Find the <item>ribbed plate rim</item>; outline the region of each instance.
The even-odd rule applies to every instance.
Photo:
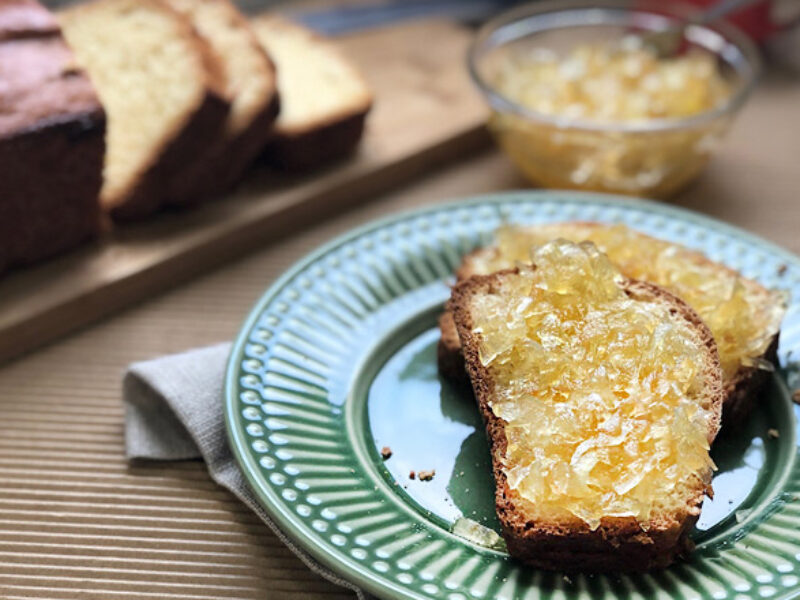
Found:
[[[610,194],[564,190],[514,190],[450,200],[431,206],[402,211],[365,223],[335,237],[304,256],[273,282],[255,303],[240,327],[228,359],[224,388],[225,404],[224,410],[226,431],[233,455],[259,502],[281,531],[298,544],[314,560],[368,592],[385,598],[423,600],[427,598],[386,578],[378,579],[358,563],[342,553],[329,551],[317,542],[317,538],[298,515],[286,510],[278,495],[265,480],[256,461],[245,443],[240,418],[236,411],[237,377],[250,332],[268,305],[293,278],[322,257],[364,235],[399,222],[432,214],[486,205],[497,205],[513,202],[529,202],[533,204],[562,199],[571,203],[618,208],[631,207],[641,209],[646,207],[661,216],[690,222],[744,241],[750,241],[785,261],[800,267],[800,257],[768,240],[741,228],[691,210],[650,200]],[[780,600],[800,599],[800,589],[796,592],[775,596]]]

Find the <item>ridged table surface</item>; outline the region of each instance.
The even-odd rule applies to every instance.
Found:
[[[491,152],[444,169],[430,177],[321,224],[317,224],[264,248],[259,252],[182,287],[175,289],[0,369],[0,598],[93,598],[253,599],[258,598],[348,598],[352,596],[307,570],[256,517],[210,480],[201,462],[128,464],[123,453],[123,411],[120,398],[120,376],[129,362],[232,338],[252,303],[283,270],[315,246],[356,225],[385,214],[455,197],[523,186],[501,155]],[[796,230],[800,209],[796,199],[800,176],[795,166],[800,144],[789,124],[800,119],[800,84],[785,77],[772,74],[747,108],[721,152],[699,184],[677,199],[679,203],[751,230],[798,253],[800,245]]]

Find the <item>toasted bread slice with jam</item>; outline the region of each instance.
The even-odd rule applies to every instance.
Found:
[[[66,9],[58,15],[62,30],[79,63],[88,72],[107,114],[106,154],[101,202],[115,219],[133,219],[145,217],[166,204],[181,201],[170,197],[171,184],[178,175],[202,155],[207,147],[220,137],[228,114],[229,104],[221,87],[215,58],[187,20],[164,4],[155,0],[96,0]]]
[[[329,41],[320,35],[298,24],[273,14],[266,14],[252,19],[251,24],[261,43],[276,63],[278,78],[278,90],[281,100],[281,110],[276,123],[274,136],[265,149],[266,159],[276,166],[291,170],[306,170],[345,156],[354,150],[362,136],[366,117],[373,103],[373,94],[358,69]]]
[[[749,413],[775,364],[780,323],[786,308],[785,295],[770,290],[696,251],[637,232],[624,226],[593,223],[571,222],[529,226],[508,226],[498,230],[494,244],[466,255],[456,277],[461,281],[475,274],[488,274],[529,260],[531,248],[557,238],[575,241],[591,240],[604,252],[625,276],[657,284],[686,301],[708,325],[717,342],[723,371],[726,397],[723,413],[726,427],[735,428]],[[445,314],[440,318],[441,338],[438,351],[440,372],[446,377],[458,381],[465,380],[459,340],[451,317]]]
[[[624,278],[595,246],[557,240],[538,249],[531,265],[468,279],[455,286],[449,304],[462,344],[467,370],[488,432],[496,486],[496,510],[510,555],[538,568],[572,571],[639,571],[665,567],[690,548],[689,534],[698,517],[704,495],[709,492],[713,465],[708,450],[718,431],[723,397],[722,374],[713,336],[698,315],[685,303],[656,285]]]
[[[184,15],[207,43],[218,62],[225,90],[232,104],[221,138],[208,147],[204,155],[178,178],[171,196],[181,202],[196,202],[221,194],[236,183],[247,168],[260,153],[273,134],[272,127],[278,113],[277,79],[274,65],[252,30],[247,20],[230,0],[164,0],[170,7]]]

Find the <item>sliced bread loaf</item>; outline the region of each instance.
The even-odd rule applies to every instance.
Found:
[[[497,231],[495,243],[465,257],[456,277],[462,280],[476,274],[488,274],[529,260],[531,248],[557,238],[575,241],[589,240],[595,243],[627,277],[651,282],[663,287],[688,303],[708,325],[717,341],[722,366],[726,397],[723,414],[725,426],[733,429],[746,417],[758,397],[757,393],[767,380],[775,362],[780,324],[786,308],[785,295],[770,290],[697,252],[676,244],[653,238],[621,225],[614,226],[595,223],[570,222],[522,227],[508,226]],[[443,376],[459,381],[466,377],[459,357],[460,345],[452,318],[445,314],[440,320],[442,334],[439,349],[439,365]]]
[[[31,263],[64,251],[97,234],[100,223],[99,189],[101,184],[104,147],[105,115],[86,73],[77,67],[72,53],[64,42],[55,19],[44,7],[32,0],[1,0],[0,5],[0,271],[8,266]]]
[[[561,240],[543,246],[533,257],[533,265],[468,279],[455,286],[449,305],[463,346],[467,370],[488,432],[496,486],[496,509],[510,554],[537,568],[568,571],[639,571],[665,567],[690,548],[689,534],[699,515],[704,494],[709,491],[713,465],[708,450],[718,431],[723,394],[721,371],[714,341],[706,325],[687,304],[655,285],[624,278],[590,242],[577,245]]]
[[[212,144],[199,160],[179,175],[170,194],[170,200],[181,202],[194,202],[220,194],[237,182],[246,169],[263,149],[272,134],[272,125],[278,113],[277,83],[274,65],[251,29],[249,23],[230,0],[165,0],[169,6],[186,16],[217,58],[231,106],[222,135],[216,144]]]
[[[143,218],[167,203],[171,183],[178,174],[202,155],[205,149],[219,138],[228,112],[228,104],[215,76],[214,59],[186,19],[157,0],[96,0],[66,9],[59,17],[64,33],[80,64],[88,71],[108,115],[107,149],[101,198],[104,205],[115,219]]]
[[[263,15],[252,20],[252,25],[259,40],[276,63],[281,109],[275,128],[275,134],[265,151],[267,159],[275,165],[289,169],[307,169],[344,156],[356,147],[363,133],[366,116],[372,106],[373,95],[358,69],[331,43],[311,30],[275,15]]]

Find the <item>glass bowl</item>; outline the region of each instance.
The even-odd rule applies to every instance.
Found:
[[[666,2],[659,5],[624,2],[557,2],[534,2],[507,12],[487,23],[479,32],[469,52],[468,61],[471,75],[490,105],[489,127],[502,149],[534,184],[546,187],[593,190],[661,198],[668,197],[696,178],[705,166],[754,86],[759,69],[758,55],[753,45],[741,32],[726,24],[709,26],[689,25],[685,33],[688,46],[704,49],[715,57],[720,75],[727,81],[731,91],[727,99],[707,110],[688,117],[602,123],[536,112],[503,95],[494,84],[501,69],[508,68],[509,61],[524,53],[546,49],[561,55],[580,44],[618,40],[632,31],[657,31],[683,22],[687,14],[683,8]]]

